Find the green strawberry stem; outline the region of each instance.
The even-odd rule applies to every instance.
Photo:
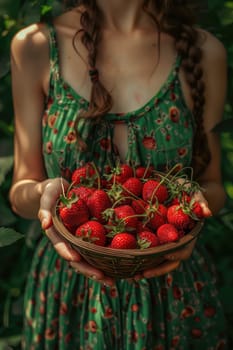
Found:
[[[121,186],[120,185],[115,183],[116,184],[112,184],[111,189],[107,190],[107,193],[111,199],[112,198],[115,201],[121,198],[122,198],[122,191],[123,191]]]
[[[194,177],[193,172],[193,168],[191,167],[183,167],[185,168],[179,169],[171,178],[170,177],[171,181],[176,181],[174,180],[181,177],[185,178],[186,181],[187,179],[187,183],[192,185],[195,188],[200,189],[200,185],[195,181],[193,179]],[[190,175],[188,178],[188,175],[183,173],[185,172],[184,171],[188,170],[190,171]],[[168,174],[172,172],[173,171],[173,167],[169,172]],[[182,173],[183,176],[180,176],[181,172]]]
[[[66,195],[63,182],[63,178],[61,176],[60,178],[62,191],[62,194],[65,198],[66,196]]]
[[[197,216],[193,211],[194,210],[192,210],[195,203],[196,202],[194,198],[188,203],[185,203],[185,202],[180,205],[180,207],[184,213],[188,215],[193,219],[196,221],[200,221],[200,220]]]
[[[68,198],[67,195],[69,191],[72,187],[72,184],[70,184],[66,192],[65,191],[64,185],[62,180],[63,180],[61,177],[61,181],[62,193],[60,195],[60,202],[69,208],[71,207],[73,203],[75,203],[78,199],[77,195],[74,193],[73,192],[70,198]]]
[[[128,193],[131,197],[125,197],[128,198],[139,199],[141,198],[137,196],[126,188],[120,184],[120,186],[122,189],[122,191],[124,191]]]
[[[136,218],[142,217],[142,218],[146,217],[146,214],[137,214],[133,215],[127,216],[119,220],[119,222],[124,222],[124,220],[133,218],[137,217]]]
[[[145,176],[150,166],[150,162],[148,161],[143,175],[142,180],[145,179]]]
[[[131,199],[132,201],[132,197],[130,196],[122,196],[114,202],[112,206],[113,209],[121,202],[127,199]]]
[[[160,179],[159,183],[158,184],[153,191],[151,201],[154,199],[155,194],[157,190],[161,185],[165,183],[166,184],[168,184],[172,182],[173,181],[175,181],[170,178],[170,177],[172,173],[177,166],[172,167],[165,175],[161,174],[163,173],[157,172],[154,174],[159,175]]]
[[[160,215],[161,215],[161,214],[158,209],[159,207],[159,203],[157,199],[156,202],[157,203],[152,204],[151,202],[149,208],[147,208],[144,216],[147,219],[144,221],[144,225],[146,225],[151,219],[151,218],[150,214],[152,213],[156,213]]]
[[[179,199],[181,199],[183,190],[189,194],[192,194],[200,190],[202,190],[200,186],[197,182],[193,180],[193,168],[191,167],[185,167],[181,169],[179,169],[173,176],[172,174],[176,168],[177,166],[176,164],[174,167],[170,169],[168,173],[164,176],[161,173],[160,175],[163,180],[161,182],[168,180],[168,184],[172,193],[173,193],[173,196],[178,196]],[[183,171],[190,170],[191,174],[190,177]],[[183,179],[182,183],[176,180],[181,180],[179,179]]]
[[[150,203],[152,203],[154,199],[155,196],[156,199],[157,202],[158,200],[156,195],[155,195],[157,190],[158,190],[158,189],[164,182],[164,180],[161,180],[158,184],[154,189],[152,193],[152,194],[151,198]]]
[[[93,167],[97,176],[97,186],[99,190],[101,187],[101,183],[100,174],[98,169],[94,162],[91,162],[91,164]]]

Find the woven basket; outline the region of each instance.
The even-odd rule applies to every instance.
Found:
[[[129,278],[146,269],[152,268],[159,264],[165,260],[164,255],[174,252],[182,248],[198,236],[203,225],[203,221],[199,221],[194,228],[177,242],[165,244],[156,247],[143,249],[114,249],[106,247],[98,246],[92,243],[87,242],[71,234],[63,224],[58,215],[55,207],[53,211],[53,219],[54,227],[63,238],[71,244],[73,248],[77,250],[80,255],[91,265],[103,271],[107,275],[116,278]]]

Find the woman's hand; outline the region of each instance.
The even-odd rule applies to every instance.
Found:
[[[193,193],[192,198],[195,202],[199,202],[200,206],[201,205],[203,212],[203,217],[208,217],[212,216],[212,213],[209,207],[208,202],[204,196],[203,193],[205,190],[202,188],[201,190],[197,190]],[[191,184],[182,178],[180,178],[176,181],[182,185],[184,190],[187,188],[189,191]]]
[[[181,261],[186,260],[190,257],[194,248],[197,239],[193,239],[192,241],[183,248],[173,253],[164,256],[165,260],[165,261],[154,268],[143,271],[142,275],[140,277],[139,275],[135,276],[135,279],[157,277],[168,273],[178,268],[181,262]]]
[[[208,203],[203,194],[201,191],[198,191],[194,193],[193,198],[195,201],[199,202],[202,208],[203,212],[203,216],[207,218],[208,217],[212,216],[212,213],[208,205]]]
[[[81,257],[75,249],[71,247],[71,245],[64,240],[55,229],[53,225],[52,216],[52,210],[56,203],[58,196],[65,191],[66,191],[70,184],[65,180],[60,178],[55,178],[47,182],[44,188],[41,196],[40,205],[38,216],[41,222],[41,226],[45,231],[47,237],[49,238],[58,254],[64,259],[68,261],[70,265],[77,273],[81,273],[90,278],[94,279],[99,282],[108,285],[114,285],[114,279],[105,276],[103,272],[97,269],[89,264],[84,260]]]
[[[165,260],[165,261],[154,268],[149,269],[145,270],[142,274],[139,274],[134,277],[135,280],[139,280],[142,278],[148,278],[157,277],[168,273],[178,268],[180,264],[183,260],[188,260],[191,255],[194,248],[195,247],[196,239],[193,239],[192,241],[183,248],[173,253],[164,256]],[[198,191],[193,195],[193,199],[198,202],[199,202],[202,208],[204,217],[208,217],[212,215],[212,214],[208,206],[208,203],[201,191]]]

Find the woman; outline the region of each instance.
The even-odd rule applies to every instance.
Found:
[[[195,174],[204,191],[196,194],[206,214],[216,214],[224,205],[225,195],[221,179],[219,139],[212,129],[222,118],[226,92],[226,53],[224,47],[213,35],[196,27],[188,1],[92,0],[80,1],[77,6],[54,19],[52,24],[34,24],[20,31],[12,40],[12,77],[15,118],[15,155],[14,176],[10,195],[13,211],[26,218],[39,218],[45,234],[38,245],[32,264],[25,295],[25,324],[23,345],[25,349],[156,349],[226,349],[224,318],[216,290],[214,273],[205,250],[199,243],[190,245],[180,252],[167,257],[167,261],[158,267],[145,271],[131,280],[114,280],[88,264],[68,245],[57,234],[52,225],[51,210],[61,191],[61,175],[64,185],[68,186],[70,172],[77,166],[92,159],[102,171],[109,160],[113,161],[120,157],[121,161],[145,165],[149,162],[165,172],[175,164],[194,167]],[[108,147],[103,147],[101,140],[107,140]]]

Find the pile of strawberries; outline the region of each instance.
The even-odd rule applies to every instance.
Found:
[[[96,245],[117,249],[143,249],[177,241],[193,229],[197,221],[203,219],[204,215],[202,208],[199,203],[195,201],[193,195],[197,190],[198,185],[191,181],[179,181],[177,176],[167,176],[156,171],[152,166],[148,167],[139,166],[134,169],[126,164],[119,164],[114,168],[109,167],[101,177],[93,163],[88,163],[72,171],[71,187],[60,197],[58,205],[58,213],[64,225],[72,234]]]

